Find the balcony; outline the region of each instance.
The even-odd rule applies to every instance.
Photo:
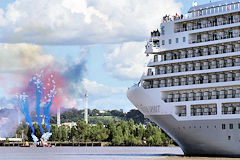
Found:
[[[200,24],[196,24],[188,23],[188,26],[184,27],[179,27],[175,29],[176,34],[177,32],[181,32],[190,31],[201,29],[214,27],[227,25],[230,24],[238,23],[240,22],[240,18],[237,18],[233,20],[223,20],[215,22],[215,21],[212,22],[208,22]]]
[[[232,89],[231,87],[229,88],[219,88],[205,89],[184,91],[170,92],[167,95],[165,99],[163,99],[166,103],[177,102],[196,101],[204,101],[222,99],[239,99],[240,97],[240,89],[238,88]]]
[[[159,53],[160,51],[160,47],[158,46],[153,46],[152,44],[148,44],[147,46],[146,44],[146,49],[145,53]]]
[[[214,32],[210,32],[198,34],[192,35],[189,41],[190,44],[206,42],[222,40],[227,39],[236,38],[240,37],[240,30],[239,28],[235,28],[230,30],[225,31],[223,30],[219,30]]]

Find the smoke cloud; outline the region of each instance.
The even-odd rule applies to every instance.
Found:
[[[50,54],[43,53],[43,50],[40,46],[28,44],[12,44],[10,45],[0,45],[0,53],[1,51],[0,57],[0,72],[2,72],[0,80],[1,84],[6,84],[4,85],[0,85],[9,100],[0,97],[0,107],[7,108],[16,108],[17,105],[15,97],[16,93],[21,93],[25,92],[29,97],[28,101],[29,103],[29,110],[27,111],[30,115],[34,111],[37,115],[38,124],[41,124],[41,119],[40,115],[41,109],[45,116],[46,127],[49,132],[50,130],[50,124],[48,123],[50,120],[50,112],[55,112],[58,107],[76,107],[79,96],[83,95],[84,87],[82,83],[83,78],[86,71],[86,61],[80,57],[87,53],[87,49],[78,54],[80,58],[76,61],[71,63],[67,60],[61,62],[56,59]],[[29,85],[29,81],[34,73],[40,73],[43,72],[44,76],[42,77],[42,81],[45,82],[49,81],[49,77],[53,76],[56,89],[56,94],[54,99],[50,101],[39,92],[35,92],[39,86],[33,85]],[[1,126],[1,122],[5,124],[6,119],[16,119],[16,115],[15,117],[10,114],[6,113],[3,119],[0,115],[0,132],[3,132],[6,128]],[[41,87],[47,89],[44,91],[48,94],[51,90],[46,84]],[[1,63],[4,59],[10,59],[10,63]],[[45,104],[40,101],[41,97],[42,98],[46,98]],[[11,135],[10,133],[5,133],[0,135],[0,136]],[[46,137],[50,136],[49,135],[43,135]],[[44,133],[43,128],[41,133]]]

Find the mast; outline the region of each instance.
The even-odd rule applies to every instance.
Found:
[[[57,124],[59,127],[61,123],[60,114],[60,107],[58,107],[57,110]]]
[[[84,118],[87,125],[88,122],[88,95],[86,92],[85,97],[85,107]]]

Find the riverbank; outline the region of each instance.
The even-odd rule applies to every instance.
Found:
[[[92,146],[92,147],[96,146],[105,147],[103,146],[108,146],[112,143],[108,142],[49,142],[47,143],[51,146],[57,146],[55,147],[62,146],[69,146],[74,147],[74,146],[78,147],[85,146],[89,147]],[[0,141],[0,147],[17,147],[26,146],[25,143],[26,142],[5,142],[1,143]],[[29,146],[33,146],[33,142],[28,142]]]
[[[83,147],[81,146],[86,147],[84,146],[91,147],[111,147],[114,145],[110,142],[60,142],[54,141],[50,141],[47,143],[51,145],[49,146],[54,146],[59,147],[63,146],[78,147]],[[18,147],[25,146],[25,143],[27,142],[0,142],[0,147]],[[117,147],[157,147],[155,146],[144,145],[134,146],[126,146],[122,145],[124,146],[114,146]],[[29,142],[27,143],[31,146],[33,146],[33,142]],[[171,144],[172,145],[166,146],[169,147],[175,147],[175,146]],[[160,145],[159,147],[161,147]]]
[[[95,160],[142,160],[192,160],[233,160],[233,158],[215,157],[190,157],[184,156],[183,152],[182,152],[181,148],[177,147],[57,147],[53,148],[35,147],[28,148],[22,147],[0,147],[0,160],[16,160],[14,159],[23,160],[31,159],[38,160],[44,160],[42,159],[51,160],[56,160],[54,159],[63,160],[69,160],[67,159],[76,160],[84,160],[88,159]]]

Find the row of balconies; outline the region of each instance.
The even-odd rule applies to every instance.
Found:
[[[194,71],[211,69],[222,68],[227,67],[240,66],[240,57],[228,57],[226,58],[216,59],[200,61],[188,62],[184,63],[180,63],[157,66],[155,68],[155,75],[160,75],[174,73],[190,71]],[[150,76],[154,75],[154,73],[151,68],[148,69],[148,74],[146,75]]]
[[[190,36],[189,41],[190,44],[197,43],[213,41],[218,40],[233,38],[240,37],[240,30],[239,28],[235,28],[235,29],[228,30],[224,30],[212,32],[208,32],[199,34],[197,34]]]
[[[240,51],[240,45],[239,43],[235,43],[233,44],[229,44],[213,46],[198,48],[191,49],[185,50],[176,51],[172,52],[168,52],[164,55],[161,57],[161,61],[165,61],[179,59],[190,58],[194,57],[205,56],[219,54],[227,53],[232,52],[236,52]],[[158,55],[154,55],[154,62],[159,62]]]
[[[209,104],[205,105],[207,104],[203,105],[192,105],[191,108],[191,116],[195,116],[210,115],[216,115],[217,113],[217,105],[215,104]],[[240,103],[225,103],[227,104],[222,104],[222,114],[240,114]],[[186,116],[186,106],[177,106],[178,109],[176,113],[179,116]]]
[[[234,2],[230,1],[224,4],[209,6],[210,7],[199,9],[201,10],[197,10],[191,11],[192,17],[197,17],[201,18],[198,16],[204,16],[208,15],[210,16],[216,14],[214,15],[218,14],[222,14],[226,12],[238,11],[240,7],[240,6],[239,2]]]
[[[181,27],[178,24],[176,28],[175,27],[175,32],[181,32],[194,30],[199,29],[205,28],[218,26],[225,25],[229,24],[236,23],[240,22],[240,15],[236,14],[237,15],[229,16],[230,15],[223,17],[220,16],[216,18],[203,19],[199,21],[200,20],[194,21],[196,22],[191,22],[183,23]]]
[[[240,88],[235,89],[229,88],[222,88],[220,89],[215,89],[210,91],[202,89],[195,92],[191,91],[184,91],[180,93],[181,92],[172,92],[168,93],[167,98],[164,99],[164,101],[169,103],[170,102],[176,102],[193,101],[206,100],[217,99],[234,98],[240,98]]]
[[[162,79],[150,81],[146,81],[143,83],[143,87],[146,89],[153,88],[160,88],[176,86],[192,85],[197,84],[215,83],[220,82],[239,81],[240,81],[240,72],[236,71],[237,72],[225,72],[209,74],[197,75],[192,76],[176,77]]]
[[[217,113],[217,108],[216,104],[212,104],[208,105],[195,105],[191,106],[191,116],[195,116],[210,115],[216,115]]]
[[[222,107],[222,114],[240,114],[240,103],[225,103],[227,104],[223,104]]]

